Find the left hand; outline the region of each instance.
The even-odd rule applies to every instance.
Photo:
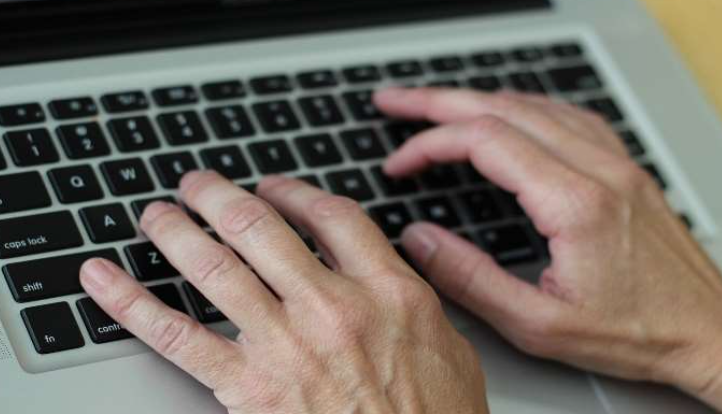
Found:
[[[145,210],[140,227],[176,268],[242,330],[234,341],[216,334],[184,314],[166,307],[128,274],[105,260],[88,261],[81,270],[81,281],[86,291],[108,314],[166,358],[210,388],[230,413],[357,414],[435,413],[488,414],[484,382],[475,349],[450,325],[433,290],[400,258],[378,228],[354,201],[330,195],[298,180],[274,177],[261,181],[258,198],[212,172],[197,172],[186,175],[181,184],[182,200],[209,223],[232,248],[217,243],[174,204],[154,203]],[[276,210],[314,237],[334,271],[322,265]],[[255,270],[242,263],[236,252]]]

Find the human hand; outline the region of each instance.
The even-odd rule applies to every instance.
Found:
[[[474,348],[451,327],[432,288],[401,260],[384,236],[355,202],[328,194],[301,181],[278,177],[267,178],[259,184],[259,199],[212,172],[194,172],[182,178],[181,192],[184,202],[205,219],[232,248],[217,243],[174,204],[154,203],[145,210],[140,227],[176,268],[242,330],[236,341],[217,335],[185,315],[168,308],[122,270],[104,260],[91,260],[81,268],[81,281],[86,291],[108,314],[166,358],[210,388],[230,413],[355,414],[443,413],[470,414],[487,413],[484,380]],[[324,266],[276,211],[313,236],[333,270]],[[240,260],[235,251],[254,269],[255,273]]]
[[[655,381],[676,386],[722,410],[722,276],[668,205],[653,179],[632,161],[615,132],[599,117],[567,104],[553,102],[543,97],[509,93],[491,94],[435,89],[391,89],[375,95],[376,105],[393,117],[429,120],[442,125],[413,137],[386,161],[385,172],[393,177],[414,174],[432,164],[470,160],[484,176],[515,195],[541,234],[548,237],[552,263],[542,274],[538,286],[514,278],[473,245],[446,230],[430,224],[414,224],[403,234],[403,245],[413,259],[418,262],[427,278],[448,296],[491,324],[522,351],[626,379]]]

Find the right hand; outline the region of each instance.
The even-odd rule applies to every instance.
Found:
[[[474,245],[437,226],[421,223],[410,226],[403,235],[403,245],[433,284],[451,298],[491,324],[521,350],[537,356],[558,360],[581,368],[632,380],[645,380],[673,385],[722,410],[722,276],[666,202],[655,181],[628,156],[617,134],[599,117],[567,104],[554,102],[542,97],[509,93],[491,94],[435,89],[392,89],[376,94],[375,103],[390,116],[431,121],[442,125],[414,137],[388,159],[384,170],[391,176],[411,175],[435,163],[470,160],[484,176],[515,195],[537,229],[550,240],[551,264],[543,273],[537,287],[512,276]]]

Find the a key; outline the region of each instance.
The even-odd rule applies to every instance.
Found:
[[[28,331],[36,351],[40,354],[49,354],[68,350],[83,347],[85,343],[71,310],[70,306],[64,302],[51,304],[22,309],[21,316]]]
[[[561,43],[552,46],[549,50],[552,55],[558,58],[564,58],[562,59],[581,57],[584,53],[583,48],[579,44],[575,43]]]
[[[207,149],[201,151],[200,155],[203,161],[204,165],[208,168],[216,171],[228,179],[232,180],[250,177],[252,174],[247,162],[241,150],[238,146],[227,146]]]
[[[56,129],[56,133],[67,156],[71,159],[82,159],[105,156],[110,154],[110,148],[102,130],[97,122],[89,122],[80,124],[64,125],[60,126]]]
[[[415,60],[406,60],[389,63],[387,66],[387,70],[391,77],[398,79],[402,79],[407,78],[420,76],[424,74],[423,68],[420,62]]]
[[[149,102],[144,92],[140,91],[128,91],[126,92],[121,92],[108,94],[101,96],[101,103],[107,112],[113,114],[138,111],[142,111],[149,108]]]
[[[79,211],[80,217],[93,243],[99,244],[134,238],[136,236],[136,232],[125,209],[122,204],[118,203],[84,208]]]
[[[421,214],[425,219],[445,227],[450,228],[461,226],[461,221],[457,213],[450,200],[446,197],[430,197],[417,200],[416,205]]]
[[[246,89],[242,82],[238,80],[226,80],[228,81],[213,82],[204,84],[201,88],[204,95],[209,101],[215,101],[237,99],[242,98],[246,96]]]
[[[494,92],[500,90],[503,86],[499,78],[493,75],[489,75],[485,76],[478,76],[470,78],[468,81],[469,86],[474,89],[485,92]]]
[[[290,78],[285,75],[271,75],[267,76],[254,78],[250,81],[251,88],[257,95],[266,95],[286,93],[293,91],[293,86]]]
[[[503,219],[503,214],[494,197],[491,190],[473,190],[464,192],[458,195],[462,205],[463,205],[470,220],[475,223],[489,223]]]
[[[632,131],[628,130],[620,133],[621,138],[629,152],[632,157],[638,157],[642,156],[646,154],[646,150],[636,134]]]
[[[303,89],[314,89],[334,87],[338,85],[338,80],[332,70],[317,70],[304,72],[297,75],[297,81]]]
[[[382,192],[388,197],[405,195],[417,193],[420,190],[418,185],[412,178],[400,178],[398,179],[389,177],[385,174],[380,166],[371,169],[371,173]]]
[[[93,258],[100,258],[108,260],[123,268],[120,257],[114,248],[94,251],[15,263],[4,266],[3,271],[6,280],[15,301],[22,303],[76,294],[83,291],[79,278],[80,269],[83,263]]]
[[[604,117],[607,121],[612,123],[624,121],[624,116],[621,111],[621,110],[611,98],[599,98],[589,100],[583,103],[582,106],[595,112]]]
[[[94,116],[98,114],[98,108],[94,100],[90,97],[79,97],[70,99],[54,100],[48,104],[50,112],[55,119],[62,120],[90,117]]]
[[[310,167],[318,167],[338,164],[344,161],[342,156],[332,138],[329,134],[315,134],[300,137],[295,139],[294,142],[305,163]]]
[[[508,75],[508,80],[514,89],[521,92],[542,93],[546,93],[546,89],[543,85],[539,77],[534,72],[516,72]]]
[[[330,187],[332,193],[343,196],[349,197],[360,202],[372,200],[375,198],[374,192],[362,171],[357,169],[353,169],[329,173],[325,176],[326,180]]]
[[[92,341],[97,344],[102,344],[117,341],[134,337],[135,336],[105,313],[91,298],[85,298],[77,301],[76,306],[86,327]]]
[[[253,105],[253,110],[263,129],[268,133],[275,133],[296,130],[301,127],[300,122],[289,102],[285,101],[274,101],[270,102],[266,102]]]
[[[347,130],[340,133],[340,137],[350,156],[355,160],[366,160],[383,158],[388,154],[377,132],[372,128],[356,128],[358,129]]]
[[[345,121],[340,109],[334,97],[330,95],[307,97],[299,99],[299,105],[305,117],[311,126],[317,127],[341,124]]]
[[[104,197],[103,191],[97,178],[92,168],[87,165],[80,165],[71,167],[61,168],[50,170],[48,174],[49,179],[52,184],[60,202],[64,204],[76,203],[100,199]]]
[[[474,65],[480,68],[486,69],[499,67],[505,65],[506,59],[502,53],[497,51],[487,51],[473,54],[471,58]]]
[[[227,320],[227,319],[218,308],[209,301],[204,295],[188,282],[183,282],[183,289],[186,293],[194,313],[200,322],[206,324],[218,322]]]
[[[175,199],[171,196],[161,196],[159,197],[154,197],[136,200],[131,203],[131,208],[137,220],[139,221],[146,208],[151,204],[155,202],[163,202],[173,204],[177,203]]]
[[[48,252],[81,246],[83,245],[83,240],[71,213],[67,211],[60,211],[51,213],[0,220],[0,259],[4,259]]]
[[[576,66],[552,69],[546,73],[552,81],[557,90],[564,93],[570,92],[596,90],[603,87],[603,82],[595,70],[589,65]]]
[[[193,144],[205,142],[209,139],[198,115],[193,111],[186,111],[182,112],[161,114],[156,118],[169,144],[173,146],[177,146]]]
[[[413,220],[410,212],[407,206],[404,203],[398,202],[369,208],[370,215],[381,229],[382,229],[388,238],[396,238],[400,236],[405,227],[409,225]]]
[[[382,119],[384,116],[374,104],[372,99],[373,91],[369,90],[363,90],[361,91],[347,92],[343,94],[343,98],[349,110],[357,121],[368,121]]]
[[[442,190],[457,187],[462,183],[458,173],[456,171],[451,165],[435,165],[422,172],[419,177],[424,187],[433,190]]]
[[[407,141],[419,133],[431,127],[429,123],[425,122],[409,121],[394,121],[386,125],[385,129],[388,137],[394,147],[399,148]]]
[[[460,57],[456,56],[442,56],[438,57],[432,58],[429,62],[430,67],[437,73],[443,73],[456,72],[460,71],[464,69],[464,62]]]
[[[239,105],[211,108],[206,110],[206,116],[217,137],[224,140],[227,139],[249,137],[255,135],[255,129],[248,115],[243,107]]]
[[[514,61],[522,63],[529,63],[538,62],[544,59],[544,52],[540,47],[528,47],[518,48],[510,52],[510,56]]]
[[[26,103],[24,104],[4,106],[0,106],[0,125],[5,127],[14,126],[26,125],[44,122],[46,118],[43,110],[39,103]]]
[[[37,171],[0,176],[0,214],[10,213],[35,209],[46,207],[51,205],[51,200],[41,176]]]
[[[358,65],[360,66],[348,67],[342,71],[344,77],[347,82],[351,84],[368,83],[379,82],[382,78],[379,68],[373,65]]]
[[[132,117],[130,118],[114,119],[109,121],[107,125],[116,145],[121,152],[134,152],[159,148],[160,143],[148,117]]]
[[[164,284],[150,287],[147,289],[169,307],[180,312],[188,314],[188,312],[182,300],[178,290],[174,284]]]
[[[141,281],[150,281],[174,277],[180,274],[167,260],[159,250],[150,242],[128,245],[124,250],[137,279]]]
[[[16,165],[21,167],[41,165],[59,161],[59,155],[50,135],[46,129],[32,129],[34,130],[14,131],[5,133],[4,137],[10,153],[10,155]]]
[[[260,172],[264,174],[274,174],[296,170],[298,165],[287,143],[282,140],[271,140],[252,144],[248,146],[249,152]]]
[[[509,265],[535,261],[539,258],[538,254],[529,235],[524,226],[518,224],[514,224],[500,227],[485,229],[478,232],[478,237],[482,242],[482,248],[490,253],[496,260],[500,264],[505,266]]]
[[[165,107],[184,105],[194,104],[198,102],[199,98],[197,93],[193,87],[189,85],[185,85],[181,86],[167,87],[153,90],[152,95],[154,100],[158,106]]]
[[[187,172],[198,170],[198,165],[190,152],[179,152],[174,153],[159,155],[151,157],[151,163],[157,175],[162,186],[167,189],[177,189],[181,179]]]
[[[143,193],[153,191],[155,187],[148,172],[142,160],[137,158],[121,160],[102,163],[100,167],[104,177],[112,193],[118,196]]]

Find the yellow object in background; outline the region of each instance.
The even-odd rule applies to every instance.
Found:
[[[706,91],[711,101],[718,107],[718,111],[722,116],[722,0],[642,0],[661,23],[674,44],[686,59],[689,66],[695,74],[701,87]]]

